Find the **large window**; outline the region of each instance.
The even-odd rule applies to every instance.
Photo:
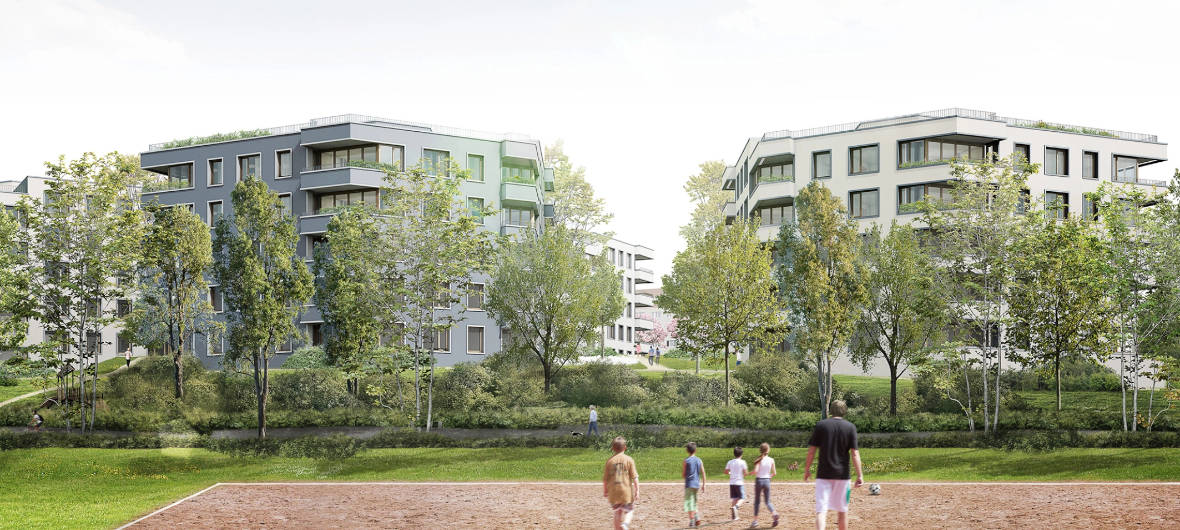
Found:
[[[503,210],[504,214],[504,224],[510,226],[528,227],[532,225],[532,219],[533,213],[531,210],[523,209],[506,208]]]
[[[483,182],[484,180],[484,157],[482,156],[469,154],[467,158],[468,162],[467,167],[469,175],[468,176],[468,180]]]
[[[502,167],[502,180],[512,182],[531,184],[535,184],[535,172],[530,167]]]
[[[1045,175],[1069,176],[1068,165],[1068,149],[1050,148],[1045,148]]]
[[[879,216],[879,189],[873,189],[871,190],[854,191],[849,193],[849,215],[853,218],[863,218]]]
[[[1098,175],[1097,171],[1098,165],[1098,154],[1095,152],[1087,152],[1089,151],[1083,153],[1082,178],[1097,179]]]
[[[169,189],[181,189],[193,187],[192,176],[192,164],[183,164],[168,167]]]
[[[484,284],[473,283],[469,285],[469,290],[467,294],[467,309],[472,310],[483,310],[484,288]]]
[[[485,353],[484,338],[484,327],[480,326],[467,326],[467,353],[478,354]]]
[[[1137,171],[1138,163],[1137,159],[1127,157],[1113,156],[1114,166],[1114,176],[1112,180],[1116,182],[1127,183],[1137,183]]]
[[[831,168],[832,159],[830,151],[816,152],[812,154],[812,179],[819,179],[830,178],[832,174],[832,166]]]
[[[952,186],[948,181],[904,186],[898,187],[898,213],[910,213],[917,212],[917,203],[928,200],[938,206],[948,206],[952,200],[951,194]]]
[[[439,150],[423,149],[423,168],[429,174],[437,174],[441,170],[446,170],[447,162],[449,158],[449,152]]]
[[[899,167],[905,168],[945,162],[953,160],[983,161],[988,150],[985,144],[977,143],[969,143],[958,141],[950,141],[935,139],[903,141],[899,145]]]
[[[218,220],[223,216],[223,201],[218,200],[216,201],[208,201],[207,206],[207,221],[210,226],[214,226]]]
[[[469,197],[467,200],[468,204],[469,214],[477,220],[481,224],[483,224],[483,213],[485,202],[483,198]]]
[[[1051,191],[1045,191],[1045,197],[1046,209],[1050,212],[1050,216],[1059,219],[1064,219],[1068,217],[1069,197],[1068,193],[1055,192]]]
[[[223,160],[219,159],[209,161],[208,186],[218,186],[223,184]]]
[[[319,151],[314,155],[316,170],[346,167],[363,163],[375,163],[389,165],[397,169],[403,169],[403,147],[383,144],[371,144]]]
[[[364,205],[375,208],[378,207],[378,190],[351,190],[353,191],[321,194],[316,196],[316,214],[329,213],[333,209],[357,205]]]
[[[450,330],[449,329],[435,329],[431,334],[430,349],[436,352],[441,352],[450,353]]]
[[[794,162],[769,166],[764,166],[757,169],[756,176],[758,182],[773,182],[794,181]]]
[[[291,194],[280,194],[278,197],[281,211],[284,216],[291,216],[293,211],[292,208],[292,198]]]
[[[775,206],[759,208],[755,211],[755,215],[759,217],[761,226],[775,226],[780,225],[784,222],[793,220],[793,207],[788,205]]]
[[[849,169],[848,173],[851,175],[867,173],[871,173],[879,171],[879,145],[866,146],[855,147],[849,148]]]
[[[291,161],[292,159],[290,150],[276,152],[276,178],[284,178],[291,177],[292,175]]]
[[[238,179],[241,180],[248,176],[260,177],[260,155],[250,155],[238,157],[239,167]]]

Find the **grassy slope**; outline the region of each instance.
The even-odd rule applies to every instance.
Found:
[[[2,401],[34,391],[42,390],[40,378],[25,378],[19,380],[18,384],[14,386],[0,386],[0,401]],[[100,362],[98,367],[100,376],[110,373],[119,367],[125,365],[125,359],[119,357]],[[56,384],[51,380],[51,384]]]
[[[73,528],[117,525],[217,482],[241,481],[506,480],[594,481],[601,477],[601,466],[608,454],[601,450],[569,449],[386,449],[370,451],[341,462],[278,458],[271,459],[237,458],[197,449],[129,450],[79,449],[38,449],[0,452],[0,527],[42,527]],[[926,480],[967,481],[1171,480],[1180,474],[1180,452],[1172,450],[1121,450],[1077,449],[1038,454],[966,449],[885,449],[864,451],[867,479],[874,481]],[[684,457],[682,449],[657,449],[633,452],[644,481],[679,481],[679,461]],[[713,481],[721,480],[720,470],[731,454],[727,449],[704,449],[700,452]],[[803,460],[805,449],[775,449],[774,454],[782,466],[781,480],[798,480],[797,474],[784,471],[788,462]]]

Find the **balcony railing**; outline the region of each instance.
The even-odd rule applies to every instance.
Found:
[[[1167,187],[1168,183],[1164,180],[1137,178],[1120,178],[1116,176],[1112,180],[1113,182],[1118,183],[1134,184],[1161,187]]]

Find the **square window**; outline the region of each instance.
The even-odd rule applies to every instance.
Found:
[[[1029,144],[1014,144],[1014,154],[1019,155],[1020,161],[1026,163],[1031,162],[1031,150]]]
[[[849,149],[849,174],[851,175],[878,172],[879,168],[879,147],[875,145],[868,146],[854,147]]]
[[[1059,219],[1063,219],[1068,218],[1069,195],[1066,193],[1047,191],[1045,194],[1045,199],[1046,209],[1051,212],[1050,216]]]
[[[260,177],[260,156],[258,155],[239,156],[239,168],[238,179],[239,181],[249,176]]]
[[[447,163],[449,158],[449,152],[439,150],[423,149],[423,168],[428,174],[437,175],[439,171],[446,170]]]
[[[858,218],[875,217],[879,215],[879,189],[868,190],[849,192],[849,215],[853,218]]]
[[[429,347],[432,351],[448,353],[450,352],[450,339],[449,328],[447,329],[437,329],[432,331]]]

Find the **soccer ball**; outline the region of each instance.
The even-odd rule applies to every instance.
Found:
[[[875,483],[869,485],[869,491],[870,495],[880,495],[881,489],[880,485]]]

